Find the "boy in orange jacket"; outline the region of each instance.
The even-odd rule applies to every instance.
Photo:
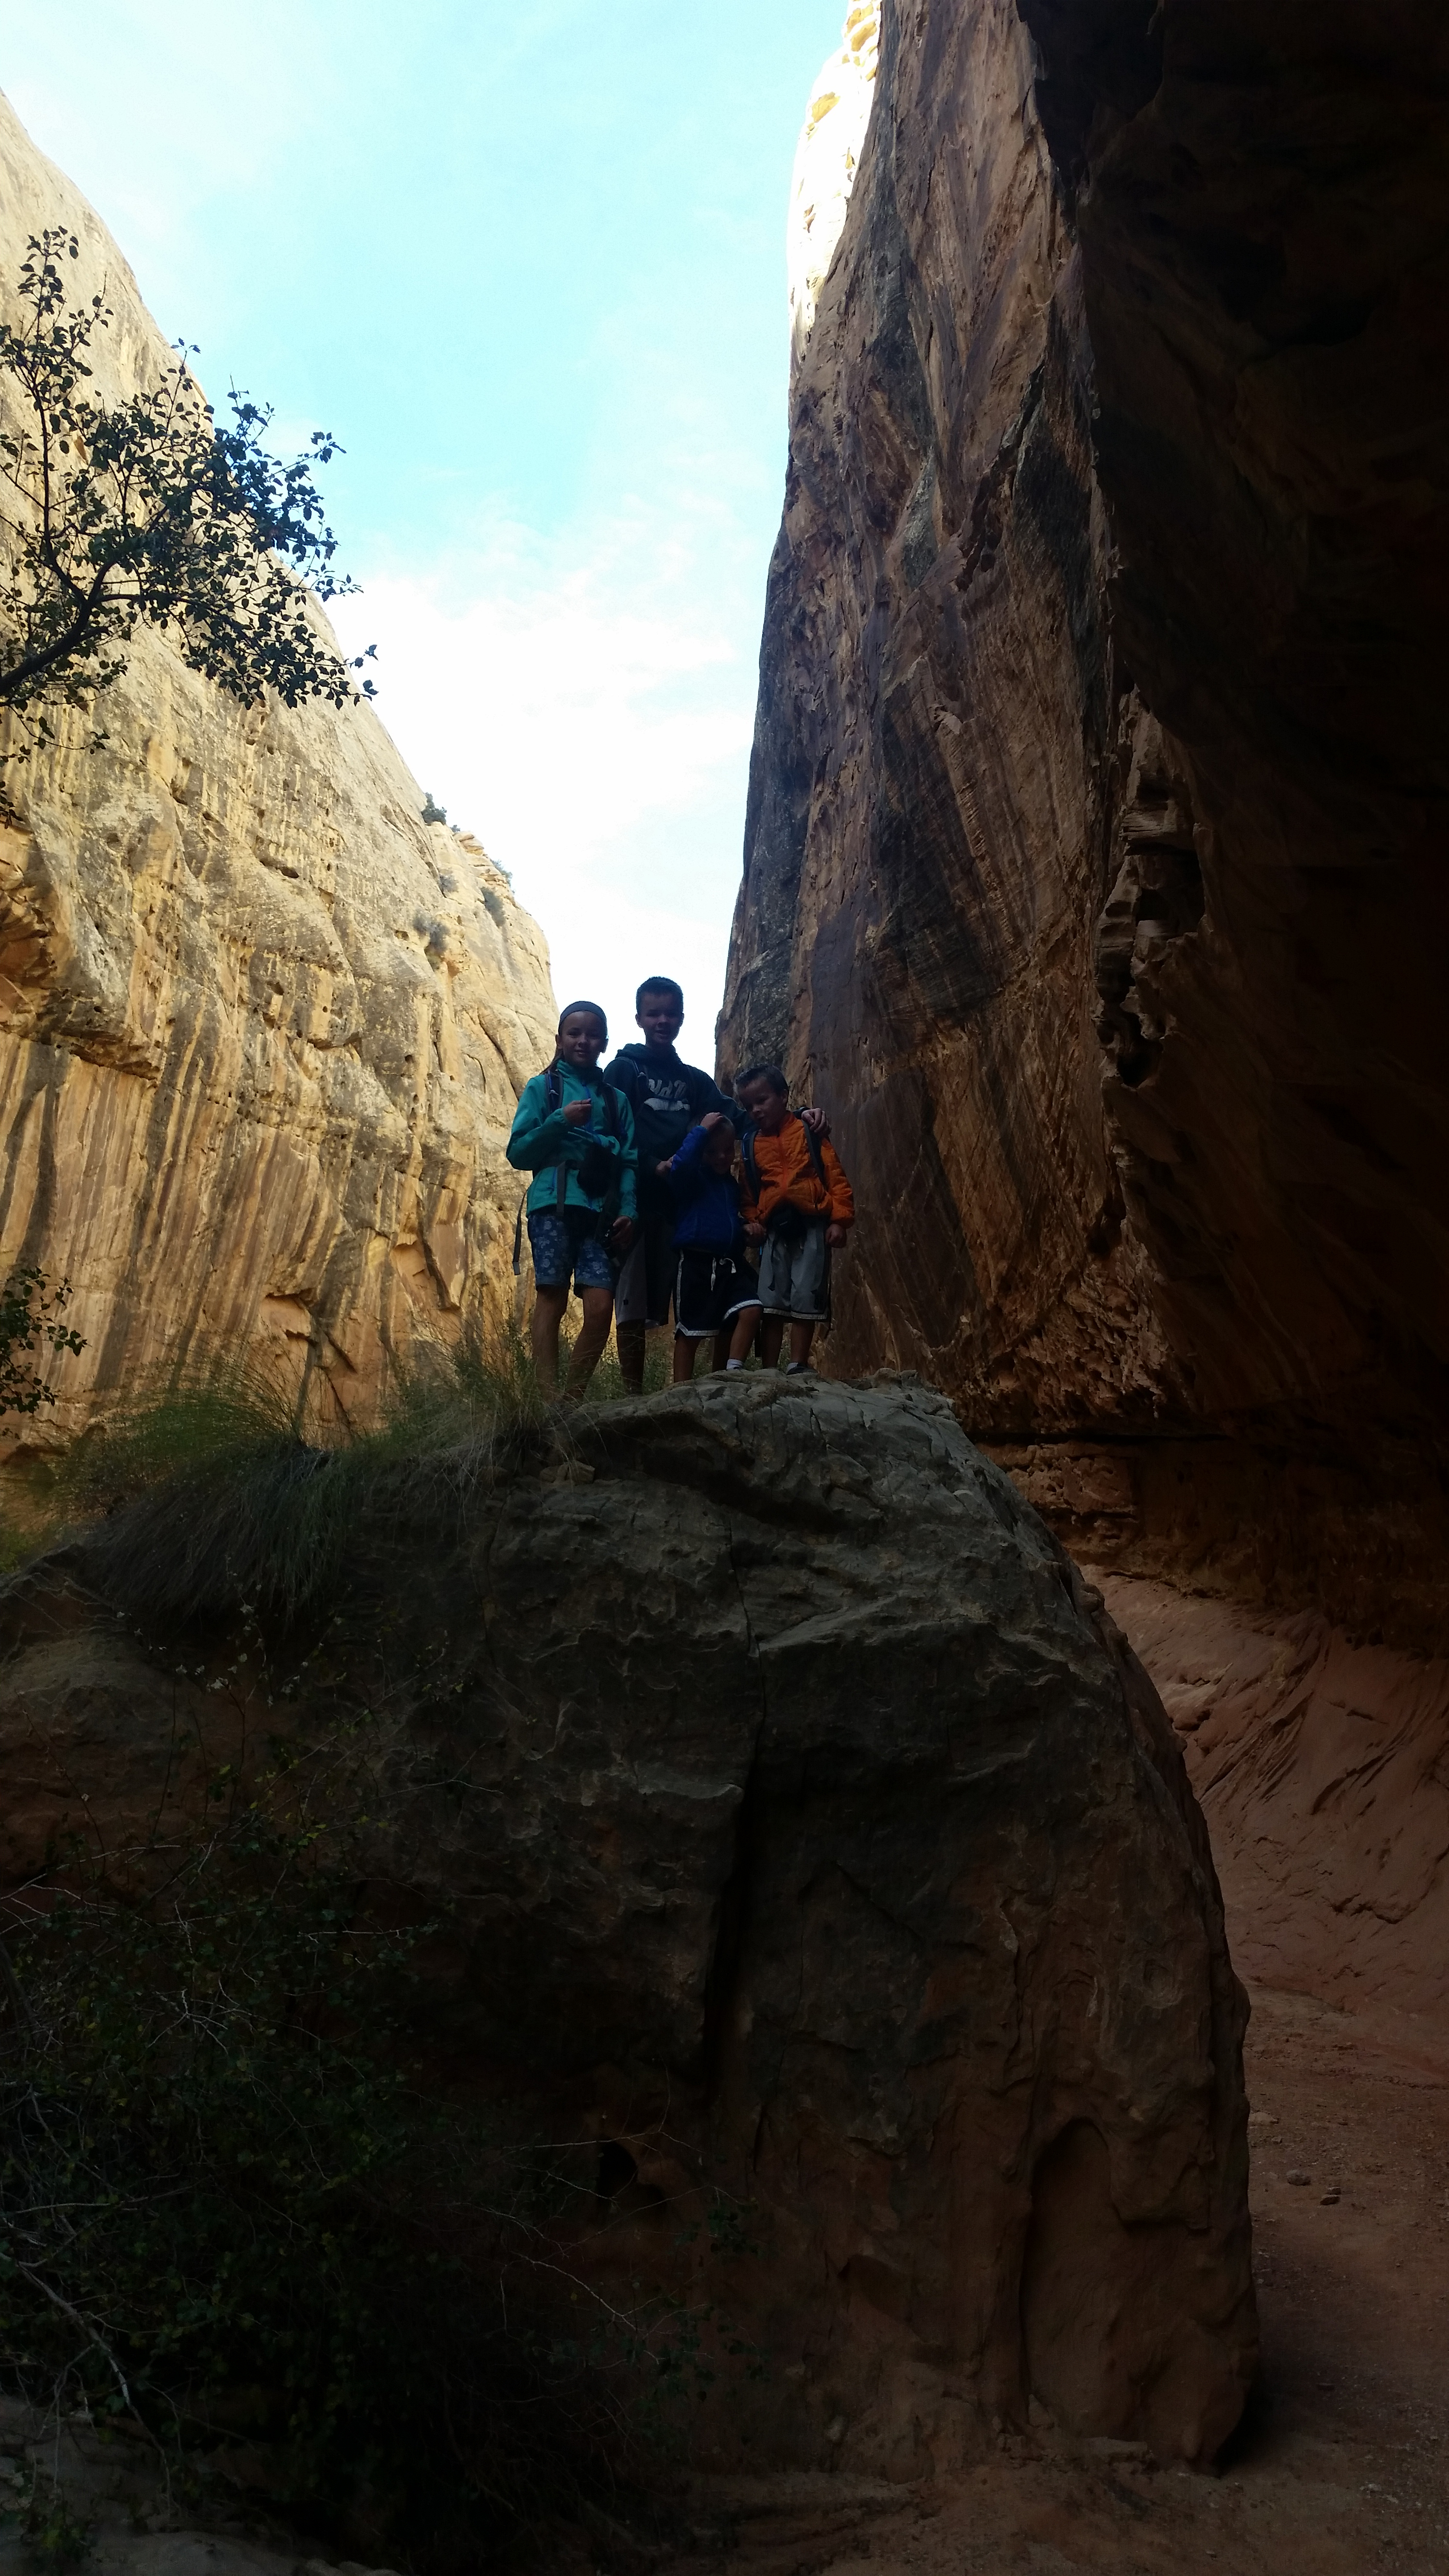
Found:
[[[787,1320],[790,1328],[789,1375],[807,1372],[816,1324],[829,1319],[830,1253],[844,1247],[855,1211],[852,1190],[831,1142],[813,1135],[798,1114],[789,1108],[787,1079],[777,1065],[755,1065],[740,1075],[734,1088],[747,1122],[742,1140],[742,1209],[748,1241],[762,1246],[759,1286],[763,1308],[762,1357],[767,1369],[777,1366]]]

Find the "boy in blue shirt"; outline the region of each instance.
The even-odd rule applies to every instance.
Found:
[[[637,1207],[637,1153],[632,1113],[627,1098],[600,1079],[597,1062],[607,1042],[607,1020],[598,1005],[582,1000],[568,1005],[560,1017],[554,1063],[524,1086],[506,1150],[510,1165],[535,1174],[524,1201],[537,1290],[531,1325],[532,1354],[539,1383],[550,1397],[558,1386],[559,1334],[572,1282],[583,1306],[583,1325],[572,1353],[564,1401],[581,1398],[609,1335],[619,1264],[634,1238]]]
[[[668,1178],[673,1190],[676,1267],[673,1296],[676,1325],[672,1373],[675,1384],[692,1379],[698,1343],[714,1336],[713,1367],[742,1370],[760,1319],[760,1293],[756,1275],[746,1262],[740,1186],[733,1171],[736,1136],[732,1122],[721,1113],[711,1112],[689,1131],[675,1156],[656,1165],[658,1178]]]

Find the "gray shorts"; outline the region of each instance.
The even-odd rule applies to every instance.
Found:
[[[826,1240],[827,1218],[808,1219],[804,1236],[793,1241],[768,1232],[760,1257],[759,1294],[766,1315],[786,1315],[797,1321],[828,1321],[830,1309],[830,1255]]]
[[[615,1323],[660,1326],[668,1323],[676,1262],[672,1216],[651,1212],[641,1220],[638,1234],[620,1269],[616,1293]]]

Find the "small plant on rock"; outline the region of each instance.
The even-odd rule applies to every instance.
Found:
[[[48,1378],[35,1369],[32,1355],[45,1348],[56,1356],[66,1351],[78,1354],[86,1348],[85,1339],[59,1319],[71,1293],[68,1279],[50,1287],[43,1269],[32,1265],[14,1268],[0,1290],[0,1413],[35,1414],[43,1404],[52,1406],[57,1398]]]

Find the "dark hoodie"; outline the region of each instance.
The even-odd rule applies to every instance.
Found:
[[[689,1129],[712,1111],[734,1117],[731,1105],[705,1071],[683,1063],[673,1048],[661,1053],[640,1042],[623,1046],[604,1072],[604,1080],[625,1095],[633,1113],[638,1152],[640,1214],[673,1216],[675,1204],[669,1181],[656,1176],[655,1165],[676,1155]]]

